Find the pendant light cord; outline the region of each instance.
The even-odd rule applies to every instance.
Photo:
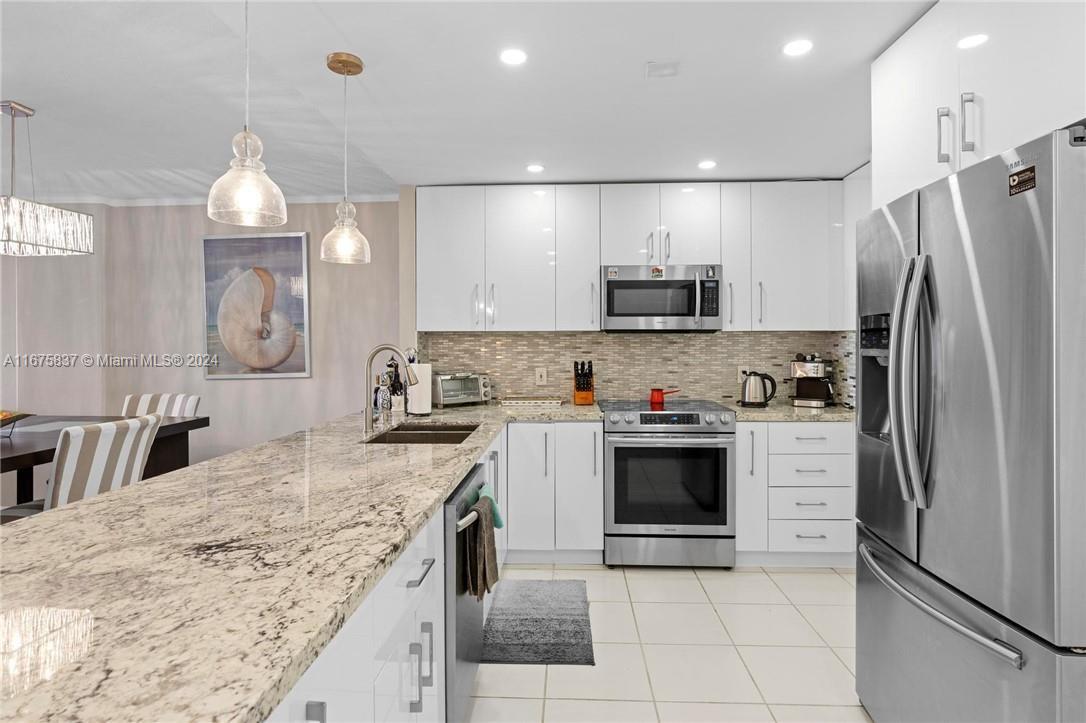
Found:
[[[344,72],[343,103],[343,123],[344,131],[343,154],[344,163],[343,176],[343,186],[344,188],[343,199],[345,203],[347,200],[347,139],[348,134],[347,127],[347,85],[348,75]]]
[[[250,118],[249,114],[250,94],[250,57],[249,34],[249,5],[248,0],[244,0],[244,18],[245,72],[245,115],[244,128],[248,132]]]
[[[15,168],[16,146],[15,136],[16,132],[15,128],[16,118],[14,110],[11,115],[10,144],[11,149],[10,156],[11,167],[10,174],[9,195],[15,197]]]
[[[32,148],[31,127],[31,120],[28,115],[26,118],[26,127],[28,143],[28,161],[30,169],[32,195],[31,196],[31,200],[36,202],[36,186]]]

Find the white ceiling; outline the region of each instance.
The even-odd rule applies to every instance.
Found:
[[[253,55],[252,127],[263,139],[269,172],[291,200],[334,198],[341,183],[341,79],[323,67],[326,52],[346,49],[363,57],[367,71],[350,83],[350,195],[359,198],[395,194],[397,185],[480,182],[841,177],[870,158],[868,64],[932,3],[922,0],[908,2],[586,3],[442,3],[254,2],[250,9]],[[231,159],[230,138],[242,126],[242,3],[5,2],[0,17],[0,94],[39,109],[31,123],[38,197],[55,200],[163,201],[198,202]],[[670,80],[645,80],[646,61],[679,61],[680,75]],[[804,58],[785,58],[779,47],[798,36],[812,39],[815,50]],[[530,58],[515,69],[497,62],[500,48],[521,46]],[[529,175],[523,167],[532,160],[546,165],[544,174]],[[720,164],[708,173],[695,167],[705,157]],[[26,191],[28,173],[20,172],[20,191]]]

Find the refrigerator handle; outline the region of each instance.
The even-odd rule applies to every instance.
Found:
[[[898,582],[884,569],[877,562],[874,554],[865,543],[859,543],[858,553],[873,575],[888,589],[924,613],[968,639],[993,653],[1020,671],[1025,663],[1022,652],[998,639],[988,638],[945,614],[907,589]]]
[[[931,258],[927,253],[917,256],[917,262],[903,312],[901,330],[901,359],[899,363],[898,380],[901,429],[900,441],[904,452],[904,463],[918,509],[926,509],[930,506],[919,456],[916,431],[915,376],[916,338],[921,296],[924,292]]]
[[[907,257],[900,274],[891,315],[891,333],[888,372],[888,384],[891,446],[895,463],[902,499],[907,502],[913,501],[913,495],[908,480],[904,463],[901,440],[900,377],[902,323],[903,311],[910,278],[916,263],[916,257]]]

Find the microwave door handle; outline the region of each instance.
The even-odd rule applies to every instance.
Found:
[[[670,259],[671,251],[671,246],[670,231],[666,231],[664,239],[664,249],[665,257],[664,259],[665,263],[669,263]]]
[[[695,305],[694,318],[700,322],[701,312],[701,295],[700,272],[695,274]]]
[[[899,277],[895,298],[891,312],[891,335],[889,347],[888,378],[891,450],[893,454],[902,499],[907,502],[913,501],[913,495],[908,479],[903,457],[901,438],[900,382],[901,344],[904,305],[911,275],[916,263],[916,257],[908,257],[904,261]]]

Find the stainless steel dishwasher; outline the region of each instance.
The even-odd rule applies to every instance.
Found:
[[[446,667],[446,714],[449,721],[467,721],[475,677],[482,652],[484,613],[483,602],[468,593],[465,587],[465,556],[462,549],[467,537],[461,532],[476,522],[477,513],[468,511],[478,498],[478,492],[487,480],[484,466],[477,463],[446,502],[444,510],[445,563]]]

